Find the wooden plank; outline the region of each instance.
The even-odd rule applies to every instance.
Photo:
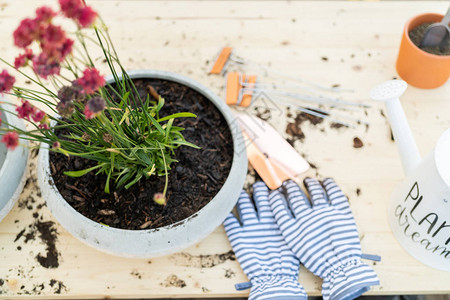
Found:
[[[368,92],[374,85],[396,76],[394,65],[404,22],[409,18],[425,11],[445,12],[448,4],[440,1],[394,2],[379,2],[213,1],[89,1],[100,12],[108,25],[122,61],[129,69],[152,68],[176,72],[192,77],[223,96],[224,77],[207,74],[220,47],[231,46],[242,57],[327,86],[338,84],[342,87],[355,89],[354,93],[345,94],[345,99],[369,103]],[[148,260],[119,258],[103,254],[80,243],[56,223],[44,205],[35,182],[34,163],[32,159],[30,179],[26,190],[13,210],[0,224],[0,291],[10,299],[23,298],[85,298],[234,297],[246,296],[248,291],[234,291],[233,284],[247,280],[238,264],[229,253],[231,249],[222,227],[198,244],[177,254]],[[399,245],[391,234],[387,220],[386,209],[391,191],[404,177],[395,145],[390,138],[389,125],[381,113],[383,106],[370,102],[372,107],[361,114],[352,114],[370,122],[370,127],[359,126],[354,129],[333,129],[328,121],[314,126],[306,122],[301,125],[306,139],[295,142],[295,148],[318,168],[312,170],[312,175],[334,177],[349,197],[361,237],[364,252],[382,255],[382,262],[373,265],[381,280],[381,285],[367,293],[373,295],[450,293],[450,274],[426,267],[407,254]],[[401,99],[422,155],[431,151],[441,133],[450,126],[450,87],[449,83],[435,90],[421,90],[410,87]],[[7,0],[0,5],[1,39],[0,56],[10,60],[19,53],[12,45],[11,32],[22,18],[30,15],[36,7],[49,2],[28,0],[19,1]],[[35,258],[48,252],[34,224],[38,222],[52,221],[58,233],[55,246],[58,253],[58,268],[44,268]],[[285,107],[273,104],[270,121],[286,138],[286,123],[293,121]],[[320,295],[321,280],[302,268],[299,279],[309,295]],[[363,148],[353,149],[353,137],[359,137],[364,143]],[[25,235],[15,240],[23,229]],[[99,64],[106,73],[106,65]]]

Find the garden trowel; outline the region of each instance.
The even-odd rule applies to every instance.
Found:
[[[293,179],[298,175],[305,172],[309,169],[309,165],[291,145],[270,125],[261,119],[244,113],[238,113],[236,117],[243,131],[247,146],[247,153],[249,161],[270,189],[275,189],[279,187],[284,180]]]

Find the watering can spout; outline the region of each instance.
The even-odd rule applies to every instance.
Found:
[[[387,110],[387,116],[391,126],[396,144],[401,157],[403,167],[406,174],[413,170],[418,165],[421,160],[421,158],[413,136],[402,107],[399,98],[405,91],[407,87],[406,81],[398,80],[390,80],[374,88],[370,93],[370,97],[374,100],[385,102]]]

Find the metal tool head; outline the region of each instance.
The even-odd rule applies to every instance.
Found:
[[[450,29],[448,25],[450,21],[450,6],[444,18],[440,22],[432,24],[427,28],[425,32],[422,40],[420,46],[423,47],[430,47],[441,46],[441,49],[449,38],[450,34]]]
[[[391,80],[383,83],[377,86],[370,91],[370,95],[371,99],[378,101],[386,101],[399,98],[405,91],[407,87],[407,83],[405,81],[401,80]]]
[[[448,26],[440,24],[433,24],[428,27],[426,32],[421,42],[420,46],[423,47],[432,47],[439,46],[445,42],[446,42],[449,37],[450,33],[450,30]]]

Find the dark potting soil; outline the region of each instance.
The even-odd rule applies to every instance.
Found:
[[[106,194],[104,190],[106,175],[96,175],[94,171],[78,178],[67,177],[62,172],[72,170],[82,170],[95,165],[97,163],[78,157],[67,157],[63,155],[51,152],[50,159],[53,178],[56,186],[67,202],[79,212],[90,219],[113,227],[125,229],[147,229],[156,228],[172,224],[182,220],[194,214],[207,204],[217,193],[224,183],[230,171],[233,154],[233,146],[232,137],[226,122],[222,115],[212,103],[199,93],[183,85],[170,81],[151,79],[136,79],[135,84],[142,98],[146,98],[147,93],[157,93],[165,99],[165,104],[160,113],[160,117],[179,112],[193,112],[198,118],[183,118],[175,120],[174,125],[184,127],[183,134],[186,140],[197,145],[200,149],[183,146],[177,149],[175,158],[180,162],[171,165],[167,195],[167,204],[164,206],[154,203],[153,194],[164,191],[165,177],[152,176],[147,179],[142,179],[127,190],[124,188],[112,189],[110,194]]]
[[[441,50],[440,46],[430,47],[421,47],[419,46],[426,31],[429,25],[433,24],[431,23],[424,23],[416,27],[409,32],[409,36],[411,40],[416,46],[425,51],[432,54],[445,56],[446,55],[450,55],[450,39],[447,39],[447,40],[443,48]]]

